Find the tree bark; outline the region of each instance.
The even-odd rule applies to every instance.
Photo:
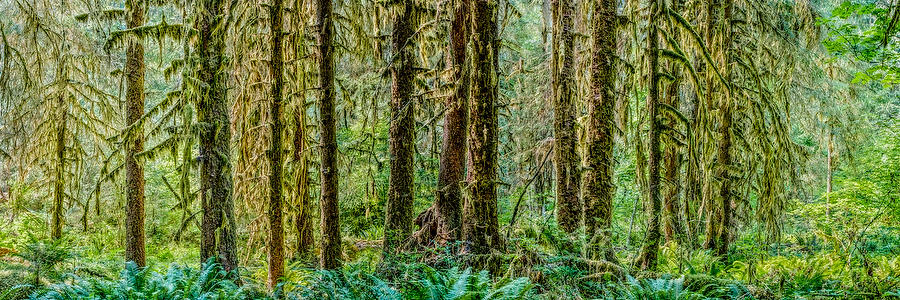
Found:
[[[706,249],[713,250],[717,249],[718,235],[722,218],[720,209],[722,205],[718,204],[721,199],[711,196],[706,195],[707,189],[711,190],[707,182],[707,187],[701,192],[704,192],[702,200],[706,208],[707,222],[706,220],[705,237],[703,247]],[[711,46],[710,49],[722,49],[715,45],[714,40],[720,16],[718,15],[721,4],[721,0],[712,0],[707,3],[707,23],[705,27],[705,35],[706,43]],[[706,66],[706,72],[705,77],[708,90],[705,96],[706,105],[710,107],[714,105],[712,96],[721,90],[716,84],[711,66]]]
[[[399,4],[394,6],[395,10],[393,24],[391,73],[392,79],[391,114],[389,146],[390,156],[390,176],[386,209],[383,250],[386,258],[399,251],[403,243],[412,233],[414,185],[415,125],[415,101],[413,97],[415,75],[413,70],[415,41],[413,37],[414,29],[414,5],[412,0],[402,0]]]
[[[574,55],[574,5],[573,0],[554,0],[559,7],[555,11],[559,12],[558,20],[554,29],[554,35],[559,35],[554,40],[561,43],[562,53],[555,54],[555,59],[562,59],[562,63],[558,65],[557,85],[553,87],[556,91],[554,99],[554,130],[555,144],[554,155],[556,174],[556,196],[557,222],[564,231],[571,232],[577,230],[581,223],[582,207],[579,197],[580,184],[578,166],[578,157],[576,151],[574,81],[573,73]],[[558,46],[553,49],[558,51]]]
[[[589,121],[587,131],[586,171],[584,175],[584,220],[587,237],[586,258],[594,260],[602,259],[613,262],[617,261],[611,245],[611,234],[613,199],[615,188],[613,180],[614,162],[613,152],[614,144],[614,110],[616,99],[614,89],[616,69],[614,64],[617,37],[616,10],[617,5],[615,0],[601,0],[594,6],[592,29],[591,97],[588,104]]]
[[[270,114],[272,120],[270,124],[271,138],[271,143],[269,152],[270,160],[268,218],[269,224],[268,241],[268,287],[274,290],[284,273],[284,241],[283,218],[283,150],[282,134],[283,130],[283,87],[284,83],[283,68],[283,49],[282,44],[283,34],[282,30],[283,24],[283,0],[273,0],[270,19],[271,39],[271,49],[270,68],[272,79],[272,84]]]
[[[332,0],[317,0],[317,40],[319,80],[319,112],[320,116],[321,178],[320,206],[321,210],[321,231],[322,237],[320,266],[324,269],[335,269],[341,267],[341,241],[338,200],[337,147],[336,135],[334,81],[333,13]]]
[[[236,228],[234,215],[233,188],[231,169],[230,116],[227,100],[226,73],[222,70],[225,63],[225,14],[226,8],[224,0],[203,0],[203,9],[198,12],[197,28],[198,38],[197,54],[201,58],[197,77],[205,84],[200,86],[200,96],[198,108],[198,120],[202,127],[199,144],[201,165],[201,182],[203,214],[201,228],[201,248],[200,257],[203,262],[213,257],[226,271],[236,271],[238,262],[236,255]],[[232,273],[238,279],[237,273]]]
[[[681,147],[674,142],[675,137],[671,136],[665,147],[664,159],[665,169],[664,173],[667,184],[666,192],[663,202],[663,233],[667,242],[675,240],[682,242],[688,242],[686,235],[685,215],[683,215],[683,204],[680,195],[682,187],[681,174],[681,164],[682,160]],[[682,68],[679,62],[669,63],[669,68],[674,79],[667,88],[665,102],[671,108],[678,109],[681,101]],[[673,132],[678,128],[678,124],[674,116],[667,115],[667,125]],[[673,5],[673,10],[681,14],[684,9],[684,0],[676,0]],[[675,29],[673,38],[677,44],[681,42],[680,30]]]
[[[720,214],[717,225],[713,234],[715,243],[710,246],[720,258],[726,261],[730,242],[732,211],[732,176],[729,171],[732,163],[732,156],[731,152],[732,144],[733,105],[727,85],[724,90],[726,94],[719,99],[719,126],[717,130],[719,137],[717,149],[717,163],[716,176],[720,179],[719,199],[718,203]],[[730,69],[731,41],[732,37],[731,28],[731,20],[733,5],[732,0],[725,0],[723,4],[723,17],[720,25],[723,36],[722,41],[723,60],[722,70],[730,85],[731,77]]]
[[[497,261],[490,256],[492,251],[503,247],[498,226],[496,183],[497,177],[497,154],[498,120],[496,102],[498,98],[498,39],[496,18],[497,4],[496,0],[474,0],[471,7],[472,47],[471,99],[469,109],[471,120],[469,131],[470,175],[468,184],[469,196],[464,206],[463,236],[466,242],[464,252],[474,255],[472,264],[494,270]]]
[[[660,160],[661,160],[659,123],[658,119],[659,93],[658,37],[656,21],[661,6],[657,0],[651,0],[650,6],[651,14],[648,26],[648,51],[647,55],[650,75],[648,94],[648,113],[650,122],[649,139],[648,178],[648,219],[646,240],[638,260],[639,267],[643,270],[651,270],[656,268],[658,252],[660,241],[660,216],[661,212],[660,189]]]
[[[436,240],[443,242],[453,242],[459,238],[462,215],[462,208],[463,200],[460,186],[465,177],[465,173],[468,115],[469,72],[465,66],[466,62],[466,49],[469,33],[469,12],[470,0],[457,0],[450,31],[450,46],[451,54],[449,62],[455,84],[454,94],[445,101],[446,106],[438,180],[438,188],[436,192],[435,205],[438,223]]]
[[[61,95],[59,95],[57,108],[59,111],[59,118],[57,122],[55,146],[56,160],[56,171],[54,185],[54,199],[52,212],[51,231],[51,239],[58,239],[62,237],[63,217],[63,208],[65,196],[64,184],[65,176],[65,165],[66,143],[65,139],[68,115],[64,100]]]
[[[299,258],[303,259],[308,258],[313,251],[315,245],[312,220],[312,206],[309,198],[309,166],[307,149],[308,151],[306,132],[306,113],[304,104],[300,104],[295,110],[294,115],[295,126],[294,135],[294,148],[293,161],[297,164],[296,179],[296,188],[297,190],[295,204],[296,213],[294,217],[294,224],[297,236],[296,253]]]
[[[833,171],[834,163],[833,165],[834,145],[834,131],[833,126],[829,126],[828,142],[827,149],[827,167],[826,190],[826,220],[830,220],[831,202],[831,196],[833,189]]]
[[[137,266],[142,267],[146,266],[144,219],[144,168],[143,163],[137,160],[136,155],[144,150],[144,136],[143,127],[138,124],[144,113],[144,50],[142,44],[137,41],[129,41],[126,53],[125,75],[127,79],[126,100],[126,119],[130,132],[126,136],[125,158],[126,178],[126,197],[127,201],[126,218],[126,239],[125,260],[134,262]],[[143,1],[129,0],[128,5],[128,28],[134,28],[144,25],[144,8]]]

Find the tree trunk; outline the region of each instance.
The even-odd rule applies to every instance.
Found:
[[[682,155],[680,151],[681,147],[674,142],[675,138],[673,133],[665,147],[664,159],[665,167],[665,178],[668,185],[663,201],[664,235],[667,242],[675,240],[686,243],[685,222],[680,194],[682,188],[681,177],[681,167]],[[674,79],[667,88],[665,103],[675,110],[679,108],[681,97],[680,89],[682,82],[682,68],[680,63],[673,62],[668,65]],[[667,126],[674,132],[679,127],[675,116],[667,115]],[[681,14],[684,9],[684,0],[675,0],[673,10]],[[681,33],[676,28],[673,38],[677,44],[681,42]]]
[[[236,271],[237,267],[235,226],[232,176],[231,172],[230,115],[226,95],[227,91],[226,82],[227,75],[224,71],[225,57],[225,4],[223,0],[204,0],[203,9],[199,12],[197,23],[198,41],[197,52],[201,62],[198,72],[198,77],[204,84],[200,86],[198,113],[198,120],[202,127],[200,138],[201,182],[203,215],[201,229],[201,248],[200,257],[203,262],[215,256],[217,262],[227,271]]]
[[[611,245],[611,234],[613,199],[615,187],[613,183],[614,159],[613,155],[614,141],[614,109],[616,98],[614,91],[615,77],[616,25],[616,0],[602,0],[595,4],[592,23],[592,39],[591,88],[592,96],[589,100],[588,107],[589,120],[587,134],[586,172],[584,178],[584,220],[587,237],[586,258],[594,260],[604,259],[613,262],[617,261]]]
[[[648,94],[648,113],[650,122],[649,139],[648,178],[648,219],[646,240],[638,260],[639,267],[643,270],[651,270],[656,268],[658,252],[660,241],[660,215],[661,211],[660,190],[660,161],[661,157],[660,144],[660,132],[658,119],[659,93],[658,39],[656,23],[660,8],[657,0],[651,0],[650,7],[651,13],[648,32],[648,51],[647,55],[650,75]]]
[[[715,198],[707,195],[706,191],[711,189],[708,181],[703,191],[703,196],[702,200],[706,208],[706,212],[707,218],[705,232],[704,248],[712,250],[717,249],[719,227],[722,219],[719,201],[721,199]],[[707,3],[707,23],[705,27],[705,35],[706,43],[711,46],[710,49],[716,49],[714,42],[714,36],[716,32],[719,21],[718,9],[721,4],[721,0],[712,0]],[[713,66],[706,66],[705,80],[708,90],[705,96],[706,105],[710,107],[714,106],[713,98],[716,93],[721,90],[716,84],[713,73]]]
[[[130,131],[126,136],[126,155],[125,159],[126,177],[126,197],[127,201],[126,218],[126,239],[125,260],[134,262],[137,266],[142,267],[146,265],[144,221],[144,170],[143,163],[137,160],[136,155],[144,150],[144,136],[143,127],[138,124],[144,113],[144,50],[142,44],[137,41],[129,41],[126,56],[125,74],[127,78],[126,101],[126,120]],[[128,5],[128,28],[134,28],[142,26],[144,22],[144,6],[142,1],[129,0]]]
[[[283,106],[283,87],[284,83],[283,68],[283,49],[282,44],[283,34],[282,30],[283,22],[283,0],[273,0],[270,19],[271,39],[271,49],[270,67],[272,79],[272,98],[270,116],[272,120],[270,124],[271,142],[269,153],[270,160],[268,218],[269,224],[268,241],[268,287],[274,290],[284,273],[284,241],[283,218],[283,145],[282,139],[283,125],[282,114]]]
[[[296,173],[296,186],[297,190],[295,203],[296,207],[296,213],[294,223],[297,236],[296,254],[302,259],[308,258],[314,249],[314,242],[312,218],[312,208],[309,197],[309,177],[308,173],[309,167],[308,161],[306,129],[306,115],[305,106],[302,102],[295,110],[294,115],[295,126],[294,135],[294,152],[293,159],[298,166]]]
[[[686,218],[683,201],[680,196],[682,187],[681,174],[681,166],[682,156],[678,146],[673,143],[667,143],[665,146],[665,152],[664,156],[665,164],[665,176],[668,187],[663,201],[664,233],[665,240],[668,242],[672,241],[687,242],[685,245],[689,245],[690,241],[686,231]],[[672,107],[678,107],[677,95],[668,99],[667,103]],[[675,128],[676,122],[670,118],[668,124],[670,128]],[[678,81],[673,82],[673,87]]]
[[[555,59],[562,59],[561,65],[557,63],[557,84],[554,88],[554,130],[555,144],[554,155],[556,174],[556,197],[557,221],[560,227],[567,232],[573,232],[579,227],[581,222],[582,206],[579,197],[579,184],[578,157],[576,151],[574,85],[574,21],[574,0],[555,0],[559,15],[555,17],[558,21],[554,27],[554,35],[559,35],[554,40],[561,43],[562,53],[555,54]],[[558,46],[553,49],[559,51]]]
[[[725,86],[726,95],[719,100],[720,124],[718,128],[719,137],[717,151],[717,176],[721,183],[719,193],[719,202],[721,214],[715,235],[716,240],[714,250],[721,259],[726,260],[730,241],[730,237],[732,213],[732,175],[729,171],[732,163],[732,157],[731,153],[732,141],[733,104],[727,86]],[[730,85],[731,80],[730,65],[730,52],[732,35],[731,30],[731,17],[733,4],[731,0],[725,0],[723,7],[722,34],[724,34],[722,47],[724,62],[722,69]]]
[[[389,146],[390,150],[390,176],[386,209],[383,250],[386,257],[399,251],[403,243],[410,235],[412,231],[414,190],[415,117],[415,101],[413,97],[415,79],[413,50],[416,46],[413,36],[415,28],[413,23],[415,18],[413,0],[405,0],[394,6],[394,25],[392,37],[392,54],[391,69],[392,83],[390,137]]]
[[[194,199],[191,190],[191,181],[193,136],[189,135],[189,129],[187,129],[192,122],[193,118],[193,111],[191,106],[186,106],[182,112],[182,125],[184,128],[182,134],[185,135],[182,141],[180,176],[179,191],[182,209],[181,225],[179,229],[175,234],[174,239],[176,242],[180,241],[184,230],[188,227],[188,223],[193,219],[190,210],[190,206]]]
[[[831,194],[833,190],[833,173],[834,137],[834,131],[833,126],[829,126],[829,130],[827,150],[827,167],[826,190],[826,220],[830,220],[830,214]]]
[[[63,208],[65,196],[64,184],[65,176],[65,159],[66,143],[65,139],[68,115],[64,100],[60,94],[58,101],[59,119],[57,120],[55,154],[56,152],[56,171],[54,185],[54,198],[52,214],[51,231],[51,239],[58,239],[62,237],[63,217]]]
[[[336,137],[334,79],[333,15],[332,0],[317,0],[317,14],[318,20],[317,37],[319,81],[320,95],[319,100],[321,163],[321,190],[320,195],[322,243],[320,264],[323,269],[335,269],[341,267],[341,239],[339,219],[338,194],[337,144]]]
[[[451,53],[449,65],[452,70],[452,79],[455,83],[454,94],[445,101],[446,106],[438,180],[438,189],[436,193],[435,205],[437,214],[437,236],[433,239],[451,243],[459,238],[462,214],[462,208],[463,200],[460,185],[464,179],[465,173],[468,115],[469,72],[465,66],[466,62],[466,49],[469,33],[469,25],[468,20],[470,0],[457,0],[450,31],[450,47]]]
[[[470,177],[468,184],[469,197],[464,206],[463,236],[466,242],[465,252],[473,255],[473,264],[493,270],[499,267],[496,260],[491,257],[492,250],[503,248],[498,226],[496,182],[497,178],[497,159],[498,117],[496,103],[498,96],[498,39],[496,18],[497,4],[496,0],[474,0],[471,7],[472,49],[471,99],[469,109],[471,120],[469,131],[469,148],[471,160]]]

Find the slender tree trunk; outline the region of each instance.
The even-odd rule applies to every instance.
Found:
[[[468,17],[469,13],[470,0],[457,0],[450,31],[450,45],[451,55],[449,59],[455,85],[454,94],[445,101],[446,106],[438,180],[438,189],[436,193],[435,205],[437,214],[438,227],[436,240],[443,240],[447,242],[455,241],[459,238],[462,214],[462,205],[463,201],[460,183],[464,180],[465,172],[468,114],[469,73],[466,67],[466,46],[468,41],[469,29]]]
[[[719,101],[720,123],[718,130],[719,136],[717,154],[717,176],[721,183],[719,192],[721,217],[716,236],[715,252],[723,260],[727,259],[732,221],[732,176],[728,170],[731,168],[732,160],[731,150],[732,146],[732,138],[733,106],[730,93],[726,93]],[[725,62],[721,67],[730,85],[731,76],[730,69],[730,52],[732,34],[731,30],[732,0],[725,0],[722,24],[723,36],[723,44],[722,49]]]
[[[188,227],[190,220],[193,219],[190,210],[191,204],[194,198],[191,192],[191,180],[193,136],[189,132],[188,128],[193,119],[193,111],[191,106],[186,106],[182,112],[182,125],[185,128],[182,133],[184,136],[182,142],[181,158],[179,191],[182,209],[181,224],[173,239],[177,242],[180,241],[184,230]]]
[[[594,260],[603,259],[613,262],[617,261],[611,245],[611,234],[613,199],[615,188],[613,182],[614,160],[613,154],[614,142],[614,110],[616,99],[614,89],[616,69],[614,64],[617,37],[616,10],[617,4],[615,0],[601,0],[595,4],[592,23],[592,34],[591,95],[588,105],[589,120],[587,134],[586,172],[584,178],[584,222],[587,235],[586,257]]]
[[[284,273],[283,189],[283,144],[282,140],[283,126],[283,92],[284,79],[283,72],[283,49],[282,45],[283,35],[282,29],[283,25],[283,0],[273,0],[270,19],[271,39],[271,49],[270,68],[273,82],[271,94],[272,98],[270,116],[272,120],[270,124],[271,138],[271,143],[269,152],[270,160],[268,218],[269,224],[268,241],[268,287],[274,290]]]
[[[341,240],[338,201],[338,192],[337,145],[336,137],[334,81],[333,10],[331,0],[317,0],[317,16],[318,24],[317,33],[319,82],[320,94],[319,100],[321,163],[321,189],[320,196],[322,241],[320,266],[324,269],[335,269],[341,267]]]
[[[293,61],[293,67],[289,70],[294,72],[293,78],[297,78],[297,92],[288,92],[289,98],[293,104],[293,155],[292,162],[294,166],[294,178],[296,191],[293,195],[293,226],[296,236],[294,259],[309,261],[313,258],[315,247],[313,220],[313,207],[310,201],[310,190],[309,161],[312,152],[309,146],[309,136],[307,130],[307,108],[308,72],[304,71],[305,62],[296,58],[308,56],[308,52],[305,35],[290,34],[285,48],[290,50],[284,50],[285,61]],[[293,9],[287,24],[289,29],[300,28],[305,20],[306,14],[299,9]],[[294,2],[294,8],[300,8],[303,2],[299,0]]]
[[[394,6],[394,24],[392,40],[392,54],[391,69],[392,83],[390,138],[389,144],[390,152],[390,177],[386,210],[384,236],[384,253],[386,257],[399,251],[403,243],[412,233],[414,187],[415,123],[415,101],[413,97],[415,79],[413,50],[416,46],[413,34],[415,29],[413,24],[415,17],[413,0],[402,0],[399,4]]]
[[[554,134],[555,140],[554,159],[556,164],[557,222],[562,229],[568,232],[576,231],[581,224],[582,206],[579,197],[580,183],[578,167],[578,156],[576,152],[575,117],[574,68],[574,0],[556,0],[559,14],[557,25],[554,30],[554,35],[559,35],[558,39],[561,44],[562,53],[557,53],[555,59],[563,59],[557,71],[557,83],[554,101]]]
[[[829,126],[829,132],[827,150],[827,167],[826,190],[826,219],[830,221],[830,212],[831,194],[833,190],[833,173],[834,137],[834,131],[833,126]]]
[[[702,200],[705,206],[707,218],[705,232],[704,249],[717,250],[718,235],[722,218],[720,209],[722,205],[718,204],[720,199],[714,199],[705,192],[710,188],[708,182],[702,191],[703,195]],[[705,39],[709,49],[716,49],[714,42],[714,36],[716,32],[719,21],[719,8],[721,4],[721,0],[710,0],[707,4],[707,23],[705,27]],[[713,107],[713,96],[721,90],[716,83],[714,78],[712,66],[706,66],[706,70],[705,79],[708,90],[705,96],[705,104],[709,107]]]
[[[663,201],[664,235],[667,242],[675,240],[683,242],[687,241],[686,236],[685,214],[683,216],[682,201],[680,195],[682,187],[681,172],[682,155],[680,146],[673,142],[668,142],[665,146],[664,160],[665,166],[665,177],[668,187]],[[678,109],[681,101],[682,68],[679,63],[675,62],[668,64],[674,79],[667,88],[665,102],[670,108]],[[669,114],[667,118],[667,126],[674,131],[679,127],[675,118]],[[675,0],[673,7],[674,12],[682,13],[684,9],[684,0]],[[678,44],[681,40],[681,34],[676,27],[673,38]],[[674,140],[673,136],[670,140]]]
[[[195,199],[192,193],[191,177],[193,156],[192,150],[195,137],[191,133],[190,127],[193,122],[193,115],[194,111],[192,105],[185,105],[182,109],[181,113],[182,123],[181,121],[182,128],[180,133],[183,135],[182,144],[180,175],[181,176],[179,185],[182,204],[182,216],[180,228],[176,233],[174,239],[176,242],[180,241],[184,229],[188,227],[189,223],[193,216],[190,211],[191,205]],[[186,58],[190,57],[190,51],[191,41],[188,39],[183,39],[182,44],[183,49],[182,58]],[[186,69],[182,69],[182,90],[184,87],[184,80],[188,77],[190,70]],[[182,20],[186,19],[187,11],[188,7],[181,7],[181,14]],[[181,96],[184,101],[190,101],[190,95],[183,93]],[[186,28],[182,31],[187,32],[190,30]]]
[[[463,237],[467,241],[465,252],[475,255],[474,264],[493,270],[494,260],[490,256],[492,251],[503,247],[498,225],[496,184],[497,176],[497,154],[498,120],[496,103],[498,96],[498,80],[497,57],[499,45],[496,20],[497,4],[496,0],[474,0],[471,7],[472,47],[471,100],[469,110],[470,121],[469,136],[469,148],[471,160],[470,177],[468,185],[469,195],[464,207]]]
[[[86,198],[82,205],[83,211],[81,219],[82,227],[82,232],[87,234],[88,230],[88,218],[90,201],[90,197],[89,195],[87,200]]]
[[[200,88],[200,96],[198,108],[198,121],[203,126],[200,136],[200,145],[202,205],[203,213],[201,229],[201,246],[200,257],[203,262],[215,256],[217,262],[227,271],[236,271],[238,263],[236,253],[236,228],[234,214],[233,187],[231,170],[230,115],[227,101],[226,72],[224,72],[225,56],[225,15],[226,5],[223,0],[204,0],[197,20],[198,44],[196,52],[201,59],[198,74],[199,80],[204,83]]]
[[[144,171],[143,163],[137,160],[136,155],[144,150],[144,136],[143,127],[137,124],[144,114],[144,50],[142,44],[137,41],[129,41],[126,56],[125,74],[127,78],[126,99],[126,119],[130,132],[127,136],[125,165],[126,171],[126,197],[127,201],[126,218],[126,239],[125,260],[134,262],[138,266],[143,268],[146,264],[144,222]],[[143,1],[130,0],[128,4],[128,28],[134,28],[144,25],[144,8]]]
[[[52,214],[51,231],[51,239],[58,239],[62,237],[63,217],[63,208],[65,196],[64,184],[65,176],[65,161],[66,143],[65,139],[68,114],[62,96],[59,96],[57,109],[59,110],[59,119],[57,120],[55,154],[56,152],[56,171],[54,185],[54,198]]]
[[[311,254],[314,249],[314,242],[312,218],[312,208],[309,197],[309,178],[308,174],[309,166],[308,161],[306,129],[306,114],[305,107],[302,103],[295,109],[294,116],[295,125],[294,136],[294,153],[293,160],[297,164],[296,179],[296,213],[294,223],[297,236],[297,254],[300,258],[305,259]]]
[[[643,270],[650,270],[656,268],[658,252],[660,241],[660,217],[661,211],[660,188],[660,159],[661,161],[659,118],[658,110],[659,102],[659,88],[658,39],[656,19],[659,15],[660,5],[659,0],[651,0],[650,6],[651,12],[648,33],[648,51],[647,55],[650,75],[648,94],[648,113],[650,122],[649,139],[648,177],[648,219],[646,240],[638,260],[639,267]]]

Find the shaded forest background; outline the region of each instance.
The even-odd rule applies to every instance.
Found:
[[[844,297],[859,298],[900,297],[900,24],[900,4],[881,0],[449,0],[445,1],[291,0],[249,1],[241,0],[7,0],[0,9],[0,299],[121,297],[316,298],[442,299],[483,298],[663,299]]]

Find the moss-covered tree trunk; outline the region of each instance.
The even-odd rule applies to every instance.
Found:
[[[66,156],[66,134],[68,114],[62,95],[58,96],[57,107],[59,117],[56,124],[55,143],[56,167],[53,185],[53,193],[54,197],[52,211],[51,230],[50,235],[52,239],[58,239],[62,237],[63,217],[63,210],[65,195],[65,170],[66,166],[65,162]]]
[[[613,150],[614,146],[614,110],[616,99],[614,88],[616,70],[614,61],[616,48],[616,0],[600,0],[594,7],[592,24],[591,81],[591,96],[588,103],[588,112],[589,122],[586,131],[587,143],[585,156],[586,164],[586,171],[584,175],[584,222],[587,236],[586,257],[595,260],[602,259],[615,262],[616,258],[611,246],[611,233],[614,186],[613,178],[614,164]]]
[[[561,52],[554,55],[554,59],[562,61],[556,64],[556,81],[554,96],[554,157],[556,173],[556,198],[557,222],[562,229],[568,232],[573,232],[580,226],[582,213],[582,205],[579,197],[580,183],[578,165],[579,160],[576,151],[577,138],[575,132],[576,123],[575,118],[574,66],[574,0],[554,0],[558,14],[554,27],[554,41],[561,43],[561,47],[556,45],[553,49]]]
[[[647,229],[645,241],[639,257],[637,265],[643,270],[651,270],[656,268],[658,252],[661,237],[660,230],[661,201],[660,196],[660,159],[661,161],[659,114],[659,65],[658,61],[659,55],[657,26],[656,21],[659,15],[660,5],[658,0],[650,0],[650,8],[651,12],[649,21],[647,38],[648,42],[647,54],[649,77],[649,84],[647,100],[648,110],[648,117],[650,126],[649,133],[649,155],[647,164],[648,190],[647,212],[648,216]]]
[[[685,219],[682,200],[680,194],[682,189],[681,170],[682,159],[681,148],[675,141],[675,137],[671,136],[666,143],[663,157],[665,167],[664,174],[667,187],[663,202],[663,231],[666,242],[676,240],[682,242],[687,242]],[[670,62],[669,67],[673,79],[666,90],[665,97],[665,104],[674,109],[678,109],[681,101],[682,68],[679,62]],[[666,126],[674,132],[679,126],[675,117],[667,113]],[[675,0],[672,9],[679,14],[683,14],[684,6],[684,0]],[[680,44],[682,39],[677,27],[673,36],[673,40]]]
[[[308,85],[308,76],[312,73],[305,70],[307,61],[296,58],[309,56],[307,36],[298,34],[288,34],[283,49],[284,61],[290,63],[290,67],[285,70],[287,78],[296,78],[295,90],[288,90],[287,97],[292,104],[293,129],[292,136],[292,161],[294,177],[292,183],[295,189],[292,195],[292,228],[296,237],[292,257],[296,260],[308,261],[314,257],[315,243],[315,236],[313,225],[313,206],[310,200],[310,179],[309,172],[312,150],[309,145],[307,106],[307,91],[311,90]],[[307,14],[301,9],[288,9],[293,14],[289,14],[286,22],[288,31],[298,30],[305,25]],[[295,7],[299,7],[299,2],[295,2]],[[289,83],[286,87],[292,87]]]
[[[717,156],[718,166],[718,176],[721,180],[720,193],[723,217],[720,232],[718,237],[719,241],[716,252],[723,259],[727,259],[730,240],[730,233],[732,229],[732,176],[729,171],[732,167],[732,131],[734,103],[731,98],[731,93],[727,92],[725,97],[720,97],[720,109],[721,117],[719,131],[720,137]],[[723,10],[723,44],[722,49],[725,62],[722,67],[730,86],[732,78],[731,71],[732,23],[733,0],[725,0]]]
[[[294,145],[293,160],[297,167],[296,172],[296,185],[295,202],[294,229],[297,235],[296,246],[296,256],[304,259],[309,257],[312,253],[314,249],[314,237],[312,219],[312,206],[310,202],[309,187],[309,178],[308,145],[306,133],[306,112],[302,103],[295,108],[294,117],[295,126],[293,143]]]
[[[712,196],[707,196],[705,187],[697,186],[703,194],[702,201],[705,208],[706,219],[705,236],[703,245],[704,249],[717,250],[718,234],[722,216],[718,199]],[[718,24],[718,10],[721,4],[721,0],[711,0],[706,3],[707,15],[704,36],[710,52],[720,48],[714,43],[714,39]],[[707,106],[712,107],[714,97],[721,89],[716,83],[713,73],[714,67],[708,64],[705,69],[705,78],[707,89],[708,89],[703,100]],[[699,110],[696,116],[700,116]]]
[[[455,82],[454,94],[446,99],[445,103],[446,107],[442,140],[442,147],[435,203],[438,225],[435,239],[450,242],[457,240],[460,235],[463,199],[460,184],[464,179],[465,173],[468,115],[469,72],[465,66],[466,62],[466,49],[469,32],[469,12],[470,0],[457,0],[450,31],[450,52],[449,65],[452,70],[452,78]]]
[[[414,175],[415,135],[415,101],[413,97],[415,75],[413,70],[415,42],[413,37],[415,16],[413,0],[402,0],[394,6],[392,44],[392,59],[390,66],[392,81],[392,92],[390,104],[391,118],[389,133],[390,173],[386,210],[384,236],[384,252],[386,256],[398,251],[402,244],[411,235],[413,222]]]
[[[831,195],[833,191],[833,181],[834,161],[833,157],[834,155],[834,130],[833,125],[829,125],[829,129],[827,147],[827,151],[826,166],[827,170],[826,179],[826,220],[830,220],[831,204]]]
[[[708,214],[710,218],[707,227],[705,248],[713,250],[722,260],[727,259],[728,250],[730,242],[732,211],[732,175],[729,170],[733,167],[731,150],[733,141],[732,133],[733,115],[734,107],[728,85],[717,90],[718,94],[718,126],[716,131],[718,136],[716,152],[716,176],[719,181],[719,187],[716,199]],[[708,42],[715,44],[714,41],[718,41],[722,60],[720,69],[725,76],[728,84],[730,84],[731,76],[730,72],[732,35],[731,28],[731,20],[733,5],[732,1],[726,0],[722,2],[715,1],[710,4],[709,12],[710,16],[709,27],[711,31],[708,35]],[[723,36],[717,39],[712,39],[715,32]],[[719,17],[719,6],[721,6],[721,21]]]
[[[137,159],[136,155],[144,150],[144,136],[143,127],[137,124],[144,114],[144,50],[142,44],[138,41],[129,41],[126,52],[125,74],[126,78],[126,120],[129,132],[126,136],[127,140],[125,148],[126,187],[126,239],[125,260],[134,262],[137,266],[142,267],[146,265],[144,221],[144,170],[143,163]],[[127,28],[134,28],[142,26],[144,22],[144,1],[130,0],[127,5]]]
[[[499,39],[496,19],[497,4],[496,0],[473,0],[471,8],[471,21],[472,31],[471,49],[472,53],[471,96],[469,110],[470,121],[469,134],[470,173],[468,185],[469,196],[464,205],[464,213],[463,236],[466,242],[464,252],[473,255],[475,264],[490,268],[494,265],[491,255],[493,250],[502,248],[502,241],[498,231],[497,198],[496,184],[497,178],[497,159],[498,119],[496,103],[498,96],[498,56]]]
[[[322,240],[320,249],[321,253],[320,266],[324,269],[335,269],[341,267],[341,240],[338,205],[338,181],[336,127],[335,114],[333,33],[334,29],[333,18],[333,5],[331,0],[317,0],[317,41],[319,81],[319,102],[321,165],[320,187],[321,231]]]
[[[199,91],[198,120],[201,126],[199,146],[200,151],[202,203],[203,214],[201,228],[201,248],[200,257],[203,262],[212,257],[228,271],[236,271],[238,263],[236,253],[236,228],[234,214],[233,187],[231,170],[230,113],[227,98],[225,63],[225,17],[226,5],[223,0],[203,0],[198,11],[196,26],[198,34],[197,54],[201,60],[197,76],[201,83]]]
[[[283,144],[282,140],[283,124],[283,87],[284,83],[283,68],[283,49],[282,45],[283,37],[283,0],[273,0],[270,13],[271,45],[270,69],[272,78],[270,114],[271,120],[270,126],[271,144],[268,152],[270,165],[269,184],[268,219],[269,223],[268,242],[268,287],[274,290],[284,273],[284,241],[283,218]]]

